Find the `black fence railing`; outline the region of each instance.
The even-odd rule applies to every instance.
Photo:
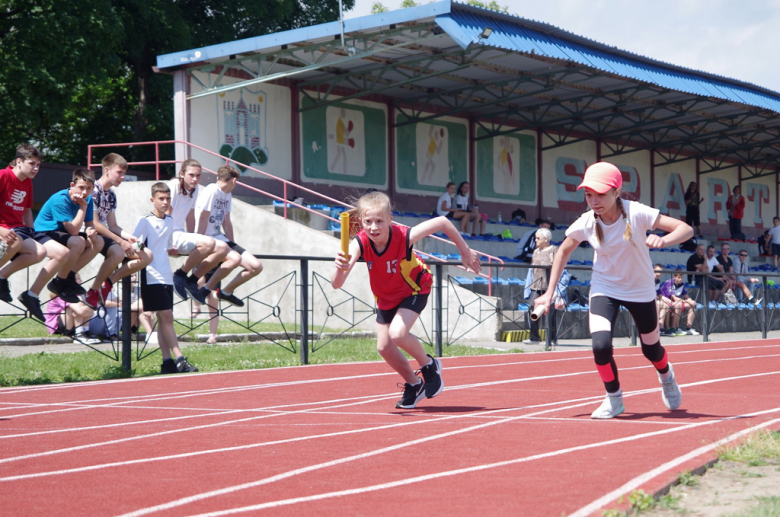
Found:
[[[258,259],[289,262],[288,273],[270,280],[242,299],[246,305],[240,309],[230,305],[220,306],[203,322],[191,317],[174,319],[184,329],[179,338],[190,336],[208,324],[211,318],[221,317],[244,330],[247,336],[274,344],[299,355],[302,364],[308,364],[309,356],[375,316],[375,299],[364,300],[345,289],[332,290],[328,279],[310,268],[311,262],[332,262],[332,257],[255,255]],[[502,281],[537,267],[525,263],[483,264],[494,283],[491,296],[480,292],[477,285],[469,288],[459,284],[455,277],[445,274],[445,267],[462,265],[456,261],[429,263],[435,279],[428,309],[430,328],[420,319],[423,330],[421,341],[432,347],[438,357],[443,355],[445,347],[467,337],[471,331],[488,321],[497,321],[504,327],[528,330],[530,310],[515,310],[523,297],[524,285]],[[710,334],[738,314],[746,315],[744,319],[765,338],[780,320],[780,289],[770,289],[769,278],[780,278],[778,273],[752,271],[748,276],[761,279],[756,296],[762,300],[758,305],[746,306],[710,303],[708,289],[692,288],[689,292],[702,316],[696,320],[703,340],[708,342]],[[137,290],[129,277],[122,280],[118,295],[122,302],[121,331],[108,352],[89,344],[85,345],[115,360],[120,360],[125,370],[130,370],[133,356],[133,341],[136,346],[135,361],[141,360],[156,352],[149,345],[149,337],[131,333],[133,297]],[[545,349],[552,349],[556,339],[571,337],[576,328],[581,332],[587,317],[588,285],[579,282],[567,287],[565,301],[553,329],[553,318],[545,317],[541,327],[545,329]],[[13,327],[29,316],[19,304],[13,303],[14,312],[6,315],[0,335],[14,334]],[[615,334],[629,336],[633,345],[638,341],[633,321],[626,312],[618,321]],[[708,285],[711,273],[685,272],[684,274],[703,278],[701,284]],[[263,330],[263,323],[274,322],[282,331]],[[570,273],[592,270],[586,266],[568,266]],[[473,292],[467,299],[456,287],[466,288]],[[664,279],[679,271],[666,269],[661,272]],[[176,305],[193,303],[176,298]],[[332,332],[326,332],[329,326],[338,327]],[[548,271],[551,266],[537,266]],[[42,303],[45,313],[48,300]],[[98,312],[93,318],[104,317]]]

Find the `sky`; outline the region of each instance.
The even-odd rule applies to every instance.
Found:
[[[569,32],[654,59],[697,70],[700,70],[756,84],[780,93],[780,0],[575,0],[499,0],[499,5],[507,7],[510,14],[551,24]],[[345,13],[346,18],[368,15],[375,0],[356,0],[356,8]],[[390,10],[399,9],[402,0],[379,0]]]

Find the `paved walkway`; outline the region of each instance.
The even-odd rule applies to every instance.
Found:
[[[51,353],[84,352],[91,349],[76,342],[71,342],[63,338],[58,338],[55,343],[39,344],[19,344],[13,345],[5,343],[0,344],[0,357],[13,357],[44,352]],[[526,352],[539,352],[544,351],[544,344],[525,344],[521,342],[481,341],[458,341],[457,344],[475,347],[492,348],[500,350],[507,350],[520,349]],[[709,334],[710,341],[733,341],[737,342],[761,339],[761,332],[746,332],[742,333],[723,333]],[[560,340],[554,350],[564,350],[591,349],[591,339],[570,340]],[[695,343],[702,342],[702,336],[662,337],[662,344]],[[630,338],[615,338],[613,342],[615,347],[630,347]],[[109,342],[95,347],[111,354],[112,346]],[[768,338],[780,338],[780,330],[768,332]],[[181,346],[199,346],[204,343],[190,342],[182,342]],[[121,343],[117,343],[116,348],[121,351]],[[156,348],[155,344],[150,344],[149,347]],[[447,356],[446,348],[443,355]],[[224,345],[229,343],[219,343]]]

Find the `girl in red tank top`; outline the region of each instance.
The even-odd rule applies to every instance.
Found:
[[[464,265],[477,273],[481,271],[480,261],[476,253],[467,245],[458,231],[446,217],[435,218],[410,228],[393,224],[389,198],[382,192],[370,192],[357,199],[355,210],[350,210],[351,233],[356,234],[349,247],[349,257],[340,250],[335,260],[336,268],[330,279],[335,290],[342,286],[357,261],[362,258],[367,264],[372,291],[377,300],[377,350],[385,360],[405,381],[402,399],[395,404],[397,408],[412,409],[423,398],[431,398],[439,394],[444,386],[441,376],[441,361],[426,354],[419,341],[410,331],[426,304],[432,281],[430,269],[412,250],[414,243],[429,235],[442,231],[459,247]],[[402,350],[412,356],[417,362],[424,379],[418,377]]]

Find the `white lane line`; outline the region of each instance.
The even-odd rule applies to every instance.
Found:
[[[685,426],[644,433],[637,435],[562,449],[520,458],[430,474],[382,484],[309,496],[288,499],[197,515],[197,517],[213,517],[277,507],[349,495],[355,495],[407,485],[455,475],[479,471],[563,455],[574,452],[634,441],[641,439],[682,431],[735,419],[748,418],[778,412],[780,408],[774,408],[769,410],[704,422],[693,423]],[[412,445],[416,445],[429,441],[499,424],[504,422],[493,422],[432,437],[428,437],[387,448],[298,469],[260,480],[187,497],[166,503],[123,514],[119,517],[136,517],[170,509],[217,496],[231,494],[237,491],[260,486],[291,477],[327,467],[366,458]],[[507,421],[519,419],[524,417],[509,417]]]
[[[480,413],[463,414],[389,425],[391,427],[398,427],[423,423],[437,423],[446,420],[454,420],[478,417],[482,415],[491,416],[503,412],[554,406],[579,402],[574,406],[554,407],[545,411],[517,417],[505,418],[500,422],[492,422],[487,425],[523,418],[529,418],[534,415],[544,414],[589,404],[601,399],[603,395],[588,397],[522,407],[487,411]],[[188,451],[187,453],[105,464],[69,469],[0,478],[0,481],[5,481],[62,474],[155,461],[159,461],[177,458],[191,457],[197,455],[240,450],[269,445],[269,443],[261,443],[201,451]],[[330,405],[325,408],[314,408],[307,410],[282,413],[240,420],[240,421],[255,420],[271,416],[297,415],[337,407],[345,407],[374,402],[381,399],[371,399],[358,402],[336,406]],[[281,442],[270,442],[274,444],[336,436],[343,434],[352,434],[388,428],[382,425],[376,429],[370,428],[288,439]],[[742,376],[717,379],[711,379],[681,386],[686,387],[779,374],[780,372],[768,372]],[[99,446],[104,444],[89,444],[89,445],[34,454],[21,457],[0,460],[0,463],[22,459]],[[623,396],[629,397],[661,391],[659,387],[627,393]],[[170,434],[177,431],[168,431],[145,436],[158,436],[162,434]],[[120,442],[124,440],[114,440],[105,444]],[[384,398],[394,398],[398,395],[390,395]],[[126,440],[138,439],[140,437],[133,437]],[[198,429],[204,426],[186,429]]]
[[[630,492],[643,484],[660,475],[690,460],[746,435],[761,429],[780,423],[780,419],[774,419],[738,432],[709,445],[701,447],[661,465],[629,481],[619,488],[603,496],[573,513],[570,517],[586,517],[622,495]]]

